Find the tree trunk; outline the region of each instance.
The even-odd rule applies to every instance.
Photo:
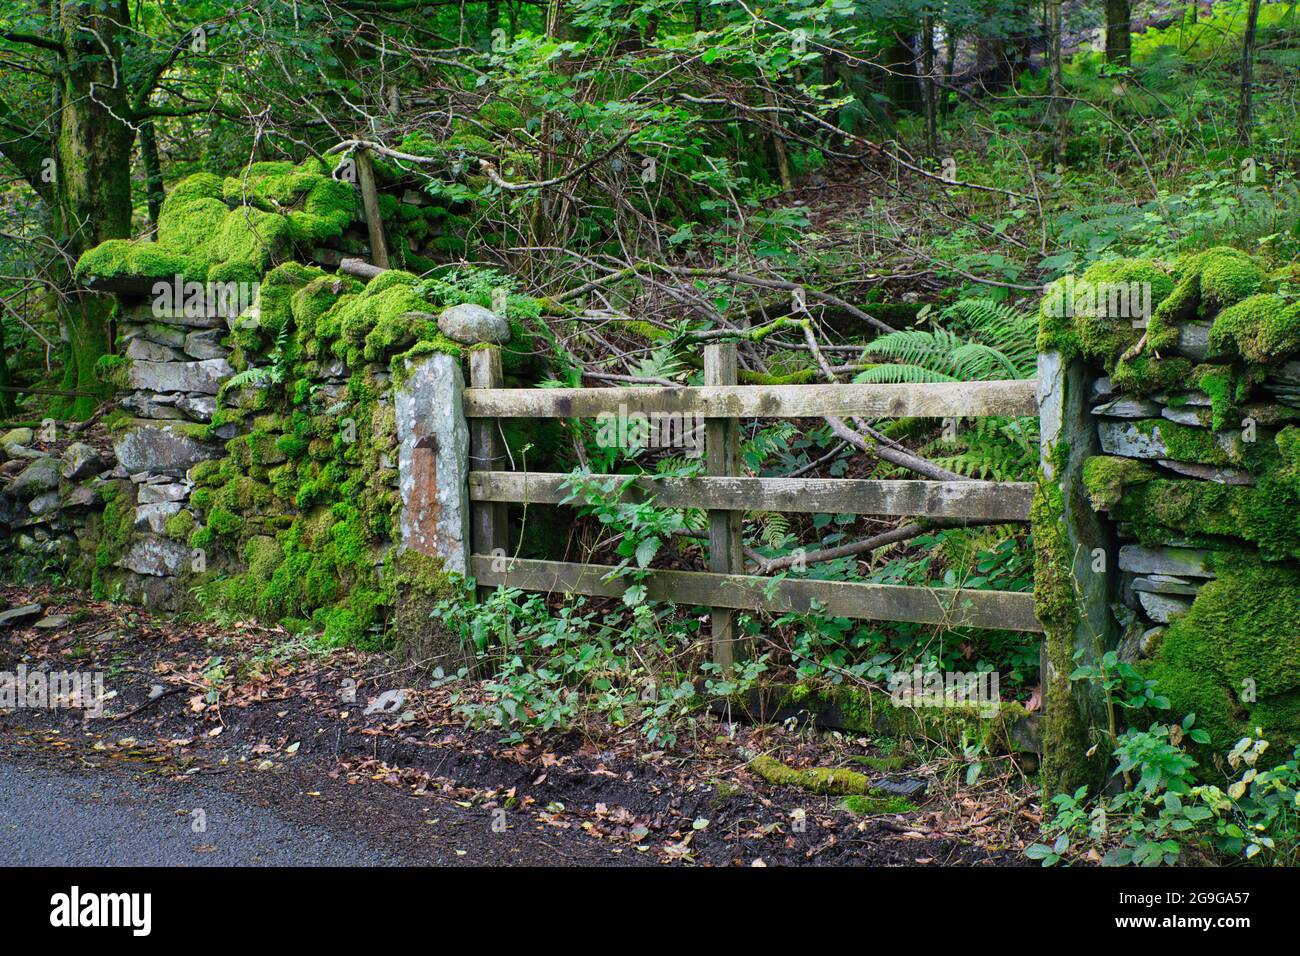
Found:
[[[934,24],[932,16],[927,15],[922,22],[922,68],[924,88],[927,148],[931,158],[937,160],[938,149],[937,143],[936,106],[937,93],[934,74],[935,68]]]
[[[150,225],[156,230],[163,201],[165,197],[163,177],[157,142],[155,124],[151,119],[141,123],[138,134],[141,157],[145,170],[148,214]]]
[[[887,96],[896,111],[918,113],[922,112],[922,98],[919,80],[916,73],[916,55],[911,44],[911,36],[900,28],[884,51],[884,64],[888,72],[886,83]]]
[[[108,392],[95,378],[95,362],[110,350],[109,327],[112,299],[72,289],[71,266],[83,252],[105,240],[129,237],[131,225],[130,154],[134,133],[122,119],[127,112],[120,57],[121,26],[129,22],[124,2],[109,6],[94,0],[64,0],[59,27],[66,57],[55,154],[57,179],[53,222],[63,255],[54,263],[54,276],[71,293],[60,300],[60,315],[64,330],[64,371],[61,388],[102,395]],[[50,409],[56,417],[86,418],[93,412],[98,400],[85,396],[55,400]]]
[[[0,315],[0,416],[11,416],[16,410],[15,394],[6,390],[13,384],[8,364],[5,347],[3,315]]]
[[[960,38],[951,24],[945,24],[945,53],[943,71],[944,83],[950,83],[954,74],[958,43]],[[949,91],[945,88],[941,102],[942,108],[941,112],[944,118],[948,117],[951,107],[951,96]]]
[[[1049,122],[1051,141],[1051,156],[1053,164],[1059,164],[1063,156],[1063,145],[1067,104],[1064,98],[1065,93],[1063,81],[1062,54],[1062,0],[1046,0],[1047,26],[1047,52],[1050,80]]]
[[[1131,59],[1131,0],[1106,0],[1105,10],[1106,16],[1106,58],[1108,63],[1127,66]]]
[[[1241,77],[1241,87],[1237,123],[1238,139],[1241,145],[1248,147],[1252,144],[1252,108],[1253,64],[1255,55],[1257,24],[1261,0],[1250,0],[1242,45],[1240,69]]]

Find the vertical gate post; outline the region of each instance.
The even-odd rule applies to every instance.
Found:
[[[507,506],[500,502],[474,501],[471,505],[471,537],[474,554],[488,556],[495,559],[504,558],[508,546],[507,533]],[[503,445],[500,437],[498,419],[472,419],[470,426],[470,471],[487,471],[500,469],[504,460]],[[500,388],[503,380],[500,349],[496,345],[477,346],[470,351],[470,384],[472,388]],[[489,589],[480,587],[478,596],[481,601]]]
[[[732,574],[743,573],[742,511],[712,510],[708,511],[709,529],[709,570],[715,573]],[[726,477],[738,475],[740,470],[739,441],[739,421],[735,418],[705,418],[706,474],[712,477]],[[715,607],[711,609],[711,638],[713,659],[721,668],[724,675],[730,676],[741,648],[736,630],[735,612],[731,609]],[[707,386],[737,384],[737,347],[735,343],[707,344],[704,350],[704,379]]]
[[[1110,609],[1116,590],[1116,551],[1113,536],[1090,505],[1082,474],[1084,460],[1101,452],[1095,421],[1088,411],[1088,371],[1081,359],[1067,362],[1059,352],[1040,354],[1037,364],[1041,446],[1041,476],[1032,516],[1035,551],[1035,606],[1044,630],[1042,682],[1045,714],[1042,773],[1045,796],[1071,792],[1083,785],[1095,786],[1101,782],[1108,748],[1097,746],[1099,729],[1106,724],[1104,693],[1093,683],[1069,680],[1078,664],[1096,664],[1099,653],[1116,646],[1117,626]]]
[[[463,408],[464,379],[458,357],[440,353],[422,357],[408,366],[405,381],[395,390],[394,405],[399,446],[398,453],[399,488],[402,501],[400,524],[402,548],[443,560],[446,569],[467,574],[470,547],[468,490],[469,436]]]
[[[366,218],[373,263],[381,269],[387,269],[390,265],[378,199],[377,188],[372,160],[368,151],[362,149],[355,155],[360,189],[362,194],[363,208]]]

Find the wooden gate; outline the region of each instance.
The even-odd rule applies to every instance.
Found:
[[[504,460],[498,418],[595,418],[602,413],[689,414],[705,418],[705,477],[639,480],[628,492],[650,494],[662,506],[708,510],[709,571],[652,571],[644,582],[650,599],[711,608],[711,637],[714,660],[728,671],[734,658],[736,609],[779,613],[810,610],[814,601],[830,616],[1041,632],[1031,593],[883,585],[853,582],[774,578],[744,574],[740,524],[745,510],[865,514],[1028,522],[1034,487],[1030,482],[757,478],[740,476],[738,418],[1037,416],[1038,410],[1034,380],[930,384],[859,384],[737,386],[734,344],[705,346],[705,386],[525,389],[503,389],[499,349],[482,346],[471,352],[471,387],[464,391],[464,412],[470,423],[471,575],[483,586],[618,597],[629,582],[607,579],[608,566],[544,560],[506,558],[506,503],[557,504],[568,495],[565,474],[498,470]]]

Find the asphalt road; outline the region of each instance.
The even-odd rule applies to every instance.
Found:
[[[410,863],[363,843],[282,819],[272,812],[198,781],[177,784],[164,781],[144,783],[120,774],[68,773],[44,767],[24,766],[0,759],[0,866],[389,866]]]

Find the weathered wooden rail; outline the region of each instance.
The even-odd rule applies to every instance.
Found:
[[[607,578],[608,566],[505,558],[507,503],[558,504],[569,496],[565,474],[501,471],[504,460],[496,418],[591,418],[605,413],[703,416],[705,427],[705,477],[637,479],[619,493],[633,500],[649,496],[665,507],[705,509],[709,519],[709,571],[653,571],[645,581],[648,598],[711,608],[711,639],[715,661],[727,671],[736,657],[735,611],[742,609],[780,613],[811,610],[815,605],[833,616],[1040,632],[1032,594],[764,577],[744,574],[741,526],[745,510],[870,514],[996,521],[1028,521],[1034,488],[1030,483],[744,477],[739,474],[739,418],[1033,416],[1039,414],[1035,381],[890,385],[738,386],[734,344],[705,346],[705,386],[673,388],[503,389],[499,350],[481,346],[471,353],[471,387],[463,392],[463,406],[471,431],[470,487],[472,552],[468,569],[481,586],[617,597],[628,582]],[[622,487],[628,475],[595,476],[616,480]]]

